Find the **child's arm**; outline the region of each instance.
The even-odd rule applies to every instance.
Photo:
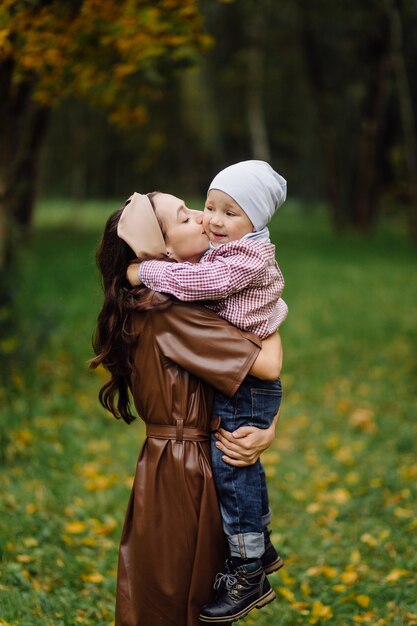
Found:
[[[142,283],[141,282],[139,278],[139,269],[141,264],[138,262],[134,262],[136,263],[131,263],[128,267],[126,275],[128,281],[129,281],[132,286],[138,286]]]
[[[278,332],[275,332],[266,339],[262,341],[262,349],[252,367],[249,373],[254,376],[263,380],[275,380],[279,377],[282,367],[282,361],[283,357],[281,337]]]
[[[263,270],[265,265],[265,261],[261,253],[252,247],[235,248],[233,253],[226,256],[217,256],[213,260],[202,263],[173,263],[162,261],[146,261],[140,264],[139,277],[140,281],[153,290],[168,293],[183,301],[215,300],[227,297],[245,288],[252,283]]]

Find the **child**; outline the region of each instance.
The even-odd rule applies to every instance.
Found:
[[[210,247],[199,263],[168,263],[164,261],[145,261],[140,265],[139,278],[147,286],[157,291],[169,293],[184,301],[204,300],[205,305],[233,324],[264,339],[275,331],[287,316],[288,309],[281,297],[284,286],[283,277],[275,260],[275,247],[270,242],[267,224],[286,198],[286,181],[265,162],[251,160],[235,164],[221,171],[210,184],[203,216],[203,227],[209,239]],[[220,503],[224,530],[228,540],[230,557],[226,562],[227,574],[217,574],[215,585],[218,591],[215,601],[203,608],[199,619],[204,622],[221,622],[240,619],[253,608],[262,606],[273,600],[275,595],[265,575],[282,567],[283,562],[271,544],[267,527],[270,521],[270,512],[264,471],[259,460],[253,465],[241,468],[224,463],[214,435],[212,439],[212,458],[213,472]],[[268,382],[248,376],[232,399],[219,392],[215,393],[212,415],[225,430],[233,431],[242,426],[269,427],[279,409],[282,394],[280,380]]]

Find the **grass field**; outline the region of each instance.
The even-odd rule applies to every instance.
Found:
[[[282,378],[285,396],[276,442],[264,456],[273,507],[273,539],[287,562],[285,569],[271,577],[278,600],[244,619],[241,626],[289,626],[301,624],[417,626],[417,487],[417,376],[417,250],[407,242],[398,224],[387,224],[373,239],[365,240],[355,236],[333,237],[320,215],[305,216],[298,206],[287,204],[281,209],[272,233],[287,284],[285,296],[291,312],[282,330],[285,354]],[[101,375],[87,371],[86,362],[91,356],[91,337],[100,301],[100,291],[93,256],[107,213],[118,205],[89,203],[78,206],[49,201],[39,207],[33,244],[24,252],[19,287],[19,335],[3,340],[2,351],[10,356],[14,388],[1,389],[0,461],[1,496],[0,521],[0,624],[20,626],[111,625],[113,618],[117,546],[143,431],[139,420],[129,427],[101,411],[96,398]]]

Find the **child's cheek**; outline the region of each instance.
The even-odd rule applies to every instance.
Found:
[[[207,232],[209,228],[209,217],[205,212],[203,215],[203,229]]]

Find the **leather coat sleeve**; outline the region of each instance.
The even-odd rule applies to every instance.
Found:
[[[168,358],[184,369],[211,385],[216,389],[230,396],[234,395],[251,368],[258,355],[261,345],[259,338],[230,324],[202,305],[174,303],[168,310],[155,311],[154,316],[156,341],[161,352]]]

